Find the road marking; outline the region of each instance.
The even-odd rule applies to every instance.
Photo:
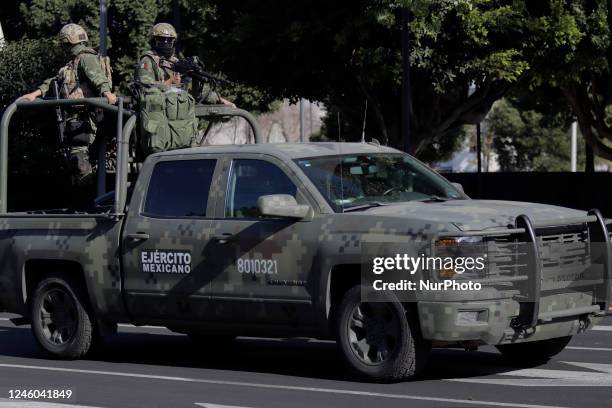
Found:
[[[583,371],[540,369],[523,369],[498,373],[497,375],[487,378],[480,377],[472,378],[446,379],[446,381],[498,385],[529,387],[612,387],[612,365],[608,364],[572,362],[564,362],[562,363],[595,371]],[[522,378],[499,378],[504,376],[515,377],[524,377]]]
[[[466,379],[450,379],[445,381],[449,381],[474,384],[507,386],[522,387],[609,387],[610,384],[577,383],[576,381],[559,379],[541,378],[542,379],[534,378],[524,378],[520,379],[504,378],[470,378]]]
[[[579,367],[597,371],[605,373],[612,374],[612,364],[593,363],[583,362],[564,362],[562,363],[569,364]]]
[[[195,405],[206,408],[248,408],[250,407],[239,406],[223,405],[207,403],[195,403]]]
[[[0,364],[0,367],[72,373],[102,375],[171,381],[246,387],[265,389],[272,389],[294,391],[301,391],[319,393],[345,395],[373,397],[406,400],[410,400],[479,405],[518,408],[565,408],[558,406],[538,405],[491,401],[484,401],[465,399],[458,399],[444,398],[398,394],[392,394],[341,389],[295,386],[245,382],[202,379],[185,377],[163,376],[135,373],[117,372],[53,367],[9,364]]]
[[[597,331],[612,331],[612,326],[602,325],[604,326],[596,326],[592,328],[592,330]]]
[[[0,398],[0,408],[67,408],[65,407],[74,408],[95,408],[91,407],[79,405],[64,404],[43,402],[41,401],[14,400],[4,398]]]
[[[569,347],[565,347],[565,349],[576,350],[599,351],[612,351],[612,348],[604,348],[586,347],[573,347],[567,346]]]

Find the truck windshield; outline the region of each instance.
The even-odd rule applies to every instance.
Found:
[[[347,155],[300,159],[295,161],[329,203],[336,212],[344,212],[352,208],[357,209],[401,202],[420,200],[425,201],[443,201],[453,199],[462,199],[466,196],[460,192],[449,182],[410,156],[401,154],[371,154],[367,155]]]

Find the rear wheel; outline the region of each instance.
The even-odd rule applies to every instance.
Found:
[[[344,357],[349,366],[359,374],[373,380],[380,381],[394,381],[411,378],[417,375],[424,366],[428,356],[430,348],[429,343],[423,340],[416,319],[408,313],[402,304],[395,300],[387,302],[375,302],[367,303],[361,301],[361,286],[355,286],[346,293],[339,307],[337,323],[337,338]]]
[[[547,361],[553,356],[561,352],[567,345],[573,336],[568,336],[565,337],[529,342],[512,344],[499,345],[495,347],[506,357],[512,361],[515,362],[531,364],[539,364]]]
[[[37,285],[32,298],[31,307],[31,322],[32,330],[37,341],[45,351],[58,358],[73,359],[83,357],[90,349],[93,338],[92,313],[88,310],[86,298],[82,285],[72,276],[57,274],[45,278]]]

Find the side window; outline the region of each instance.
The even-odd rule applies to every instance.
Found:
[[[227,195],[225,216],[233,218],[259,218],[261,215],[257,207],[257,199],[261,196],[275,194],[288,194],[295,197],[297,193],[297,189],[295,185],[282,170],[275,165],[266,161],[249,159],[240,159],[233,161],[232,169],[230,177]]]
[[[203,160],[188,160],[164,161],[156,164],[151,177],[146,198],[144,212],[148,215],[166,217],[205,217],[209,193],[216,162],[213,158]]]

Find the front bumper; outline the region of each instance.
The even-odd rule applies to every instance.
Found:
[[[479,341],[488,344],[499,344],[541,340],[574,335],[590,328],[605,316],[611,301],[612,263],[612,247],[606,223],[598,210],[591,210],[585,219],[572,221],[586,226],[590,242],[599,242],[603,244],[591,253],[592,261],[601,265],[602,283],[594,287],[589,291],[546,292],[542,290],[543,268],[538,247],[538,234],[554,225],[539,225],[535,228],[530,219],[524,215],[518,216],[513,229],[504,229],[468,232],[463,235],[493,235],[512,236],[532,248],[525,252],[522,262],[527,266],[523,276],[513,277],[526,281],[529,302],[511,297],[492,297],[488,299],[463,301],[452,299],[445,301],[427,299],[418,303],[418,310],[422,333],[425,339],[439,341]],[[483,287],[488,279],[482,279]]]
[[[571,304],[578,305],[585,304],[589,297],[585,294],[572,294],[565,296],[562,300],[557,296],[553,302],[563,301],[568,308],[562,311],[548,312],[542,312],[537,324],[529,330],[517,330],[512,324],[514,320],[520,313],[520,303],[511,299],[492,301],[466,302],[419,302],[418,307],[419,318],[423,337],[428,340],[453,342],[476,341],[488,344],[500,344],[518,342],[543,340],[553,338],[575,335],[588,329],[599,322],[605,314],[597,305],[589,305],[570,308]],[[461,318],[462,313],[472,314],[478,318],[469,322]],[[546,299],[541,304],[545,311],[552,303],[552,299]]]

